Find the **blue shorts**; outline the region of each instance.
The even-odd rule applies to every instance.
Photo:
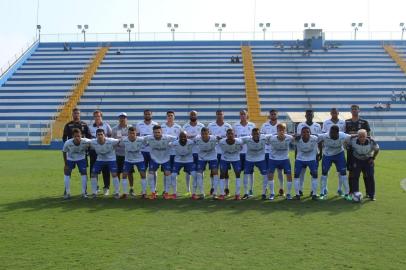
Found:
[[[275,171],[275,169],[283,169],[285,174],[291,174],[291,165],[289,159],[281,160],[277,160],[269,159],[268,164],[268,171],[273,174]]]
[[[179,174],[180,170],[183,168],[185,172],[189,174],[194,171],[196,171],[196,167],[194,163],[192,162],[182,163],[178,162],[174,162],[174,167],[173,165],[172,173],[175,173]]]
[[[218,164],[217,160],[212,160],[208,161],[204,160],[199,160],[198,163],[197,167],[197,171],[201,172],[205,171],[207,163],[209,164],[209,169],[212,170],[218,170]]]
[[[99,161],[97,159],[94,165],[92,170],[92,174],[99,174],[104,167],[108,167],[109,171],[112,173],[117,173],[117,165],[116,161]]]
[[[244,174],[253,174],[254,170],[254,166],[256,166],[259,170],[262,175],[268,174],[267,173],[267,165],[265,160],[260,161],[254,162],[249,161],[245,161],[244,172]]]
[[[145,167],[146,169],[150,166],[152,165],[150,165],[151,161],[151,157],[150,152],[141,152],[144,158]]]
[[[145,163],[144,161],[132,163],[132,162],[125,161],[124,166],[123,172],[126,173],[128,173],[132,171],[134,165],[136,166],[139,172],[145,172],[146,170]]]
[[[220,171],[223,172],[229,172],[227,171],[231,168],[231,164],[235,173],[240,173],[242,169],[241,166],[241,162],[240,160],[236,161],[230,161],[220,160]]]
[[[295,164],[294,175],[295,178],[299,178],[300,175],[302,170],[308,167],[312,176],[315,178],[317,178],[318,170],[318,163],[316,160],[306,161],[299,160],[295,160]]]
[[[342,175],[346,175],[346,168],[347,170],[346,164],[345,155],[343,150],[342,152],[336,155],[331,156],[327,156],[323,155],[322,162],[322,173],[323,175],[327,175],[333,163],[335,164],[337,171],[338,172]]]
[[[150,161],[149,170],[154,172],[156,171],[161,167],[163,171],[167,171],[171,172],[171,166],[170,161],[168,161],[164,163],[160,164],[156,162],[152,159]]]
[[[69,168],[69,175],[73,169],[77,166],[79,171],[81,175],[87,174],[87,163],[86,159],[82,159],[82,160],[75,161],[67,160],[67,164]]]

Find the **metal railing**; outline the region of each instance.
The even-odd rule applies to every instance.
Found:
[[[401,31],[363,31],[357,32],[357,40],[401,40]],[[168,31],[169,32],[133,32],[130,36],[131,41],[173,41],[173,33]],[[175,34],[175,40],[220,40],[220,36],[218,31],[200,32],[187,32],[177,31]],[[79,33],[51,33],[41,34],[41,42],[63,42],[67,41],[72,42],[83,42],[83,34],[78,32]],[[225,31],[221,33],[221,40],[264,40],[264,36],[262,31],[255,32],[249,31],[229,32]],[[86,41],[100,42],[101,41],[128,41],[129,37],[127,32],[119,33],[92,33],[86,32]],[[292,40],[303,39],[303,31],[268,31],[265,37],[266,40]],[[351,29],[347,31],[325,31],[325,40],[354,40],[354,33]]]

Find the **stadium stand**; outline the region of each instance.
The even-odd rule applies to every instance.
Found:
[[[165,112],[170,109],[176,111],[176,120],[182,123],[188,120],[188,112],[193,109],[199,111],[199,120],[206,123],[214,120],[215,111],[220,108],[225,111],[226,121],[232,122],[238,120],[238,113],[241,108],[249,107],[245,76],[248,74],[242,63],[230,63],[230,56],[238,56],[243,60],[242,45],[250,47],[259,100],[263,116],[269,109],[278,108],[281,118],[287,120],[287,112],[302,112],[310,107],[317,112],[328,112],[332,106],[343,112],[349,110],[349,106],[354,103],[361,106],[363,117],[371,121],[376,136],[390,140],[395,136],[399,137],[406,136],[406,103],[398,101],[391,104],[390,111],[377,111],[373,106],[378,102],[389,103],[393,89],[397,92],[406,88],[406,75],[386,51],[380,41],[338,41],[322,50],[307,51],[297,45],[296,41],[177,41],[172,42],[112,42],[108,51],[77,105],[82,110],[82,120],[91,121],[93,109],[101,109],[104,113],[104,120],[114,124],[117,120],[117,114],[122,111],[128,112],[130,124],[141,120],[143,110],[147,108],[154,110],[154,120],[162,123],[165,119]],[[58,109],[68,98],[74,84],[102,45],[90,42],[85,44],[81,43],[70,43],[72,50],[64,51],[62,43],[40,43],[26,59],[16,64],[18,69],[10,76],[2,79],[0,89],[0,141],[28,141],[33,144],[40,143],[48,130],[50,121],[55,116]],[[400,41],[391,43],[401,58],[406,59],[405,45]]]

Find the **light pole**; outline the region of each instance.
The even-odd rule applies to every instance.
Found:
[[[406,27],[404,22],[402,22],[399,24],[401,28],[402,33],[401,31],[401,40],[403,40],[404,34],[405,30],[406,32]]]
[[[127,33],[128,31],[128,37],[130,43],[131,40],[131,29],[134,29],[134,24],[132,23],[130,24],[123,24],[123,28],[126,29]]]
[[[37,25],[36,28],[38,31],[38,40],[40,43],[41,35],[41,25]]]
[[[179,24],[173,23],[167,23],[167,27],[169,28],[172,33],[172,39],[174,42],[175,38],[175,31],[179,26]]]
[[[271,28],[270,27],[270,23],[259,23],[259,27],[262,29],[263,33],[263,40],[267,39],[266,38],[266,33],[267,29]]]
[[[363,26],[363,23],[352,23],[351,26],[353,27],[354,31],[354,40],[356,40],[358,30]]]
[[[307,28],[308,29],[316,27],[316,24],[314,23],[304,23],[304,28]]]
[[[226,28],[226,23],[220,23],[222,24],[218,23],[215,23],[215,26],[219,33],[219,38],[221,41],[221,34],[224,28]]]
[[[77,27],[83,34],[83,40],[85,44],[86,41],[86,29],[87,31],[89,27],[86,23],[85,25],[77,25]]]

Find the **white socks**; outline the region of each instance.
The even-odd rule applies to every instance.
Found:
[[[324,191],[326,190],[327,186],[327,174],[326,176],[324,175],[321,176],[321,179],[320,183],[321,181],[320,193],[322,194],[326,193]],[[312,190],[314,195],[317,194],[313,191],[313,187],[312,186]],[[311,185],[313,186],[313,184]],[[339,178],[340,180],[340,177]]]
[[[115,177],[113,177],[112,181],[113,179],[114,193],[115,194],[119,194],[119,180],[117,176]]]
[[[145,194],[146,194],[147,185],[147,181],[146,178],[142,178],[141,181],[141,186],[142,192],[140,193]]]
[[[299,191],[300,189],[300,182],[299,178],[295,178],[293,181],[294,183],[294,187],[296,195],[300,195]]]
[[[292,185],[292,181],[287,181],[287,194],[291,194]]]
[[[123,178],[122,181],[122,188],[123,194],[128,194],[128,180],[127,178]]]
[[[186,174],[186,192],[189,193],[190,191],[190,179],[191,175],[187,173]]]
[[[66,175],[64,175],[64,182],[65,190],[67,194],[70,194],[70,176]]]
[[[240,195],[240,184],[241,186],[240,180],[241,182],[240,178],[236,178],[236,183],[235,181],[236,185],[236,190],[235,194],[238,195]]]
[[[340,175],[341,180],[344,186],[344,190],[346,195],[349,194],[349,186],[348,179],[346,175]]]
[[[91,184],[92,194],[96,195],[97,193],[97,178],[91,178]]]
[[[164,192],[169,193],[170,189],[170,188],[173,184],[175,182],[176,184],[177,176],[179,174],[175,173],[171,173],[173,174],[170,176],[165,176],[165,175],[163,176],[164,180],[164,184],[165,184],[164,188]]]
[[[316,178],[312,178],[311,182],[312,188],[312,193],[313,195],[317,195],[318,181],[318,179]],[[323,180],[322,181],[322,185],[320,194],[321,193],[325,194],[324,193],[323,184]],[[325,181],[325,185],[327,182],[327,176],[324,178],[326,178]],[[322,178],[323,179],[323,175]]]
[[[148,176],[148,180],[151,192],[151,193],[155,193],[155,187],[156,189],[155,183],[156,179],[154,174],[149,174]]]
[[[300,178],[299,176],[300,180],[300,190],[303,191],[304,189],[304,185],[305,171],[307,170],[303,169],[302,170],[300,174]]]
[[[244,174],[243,180],[243,184],[244,194],[248,194],[248,181],[250,174]]]
[[[274,185],[274,180],[273,179],[268,181],[270,190],[270,194],[275,194]]]
[[[196,173],[196,179],[197,185],[199,189],[200,194],[204,194],[203,174],[201,173]],[[213,188],[213,184],[212,182],[212,186]]]
[[[266,191],[268,183],[268,177],[266,174],[263,178],[262,187],[262,194],[266,194]]]
[[[85,194],[87,190],[87,175],[81,175],[82,183],[82,194]]]
[[[220,189],[220,193],[221,195],[225,195],[224,189],[225,187],[225,181],[224,179],[220,179],[219,181]]]
[[[219,186],[219,181],[220,183],[218,175],[214,175],[213,178],[213,186],[214,190],[213,195],[217,195],[217,193]]]

